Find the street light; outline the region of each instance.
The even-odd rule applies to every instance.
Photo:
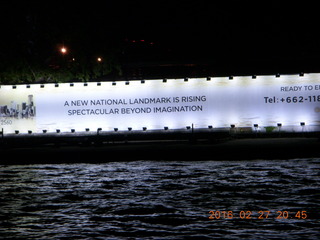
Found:
[[[60,51],[63,55],[67,53],[67,51],[66,47],[62,46],[64,47],[61,47]]]

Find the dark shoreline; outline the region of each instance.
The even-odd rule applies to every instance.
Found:
[[[106,143],[98,145],[62,145],[64,146],[55,145],[24,147],[8,147],[0,149],[1,158],[0,165],[23,164],[71,163],[97,163],[119,161],[146,160],[225,160],[283,159],[304,158],[320,158],[320,139],[316,137],[298,137],[290,138],[286,137],[268,138],[256,138],[223,138],[212,141],[204,141],[199,140],[194,142],[188,141],[173,141],[165,140],[120,142]]]

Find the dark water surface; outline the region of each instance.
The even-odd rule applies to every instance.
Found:
[[[319,188],[320,174],[320,159],[292,159],[288,160],[218,161],[141,161],[113,162],[101,164],[65,164],[0,166],[0,239],[169,239],[319,239],[320,227],[320,192]]]

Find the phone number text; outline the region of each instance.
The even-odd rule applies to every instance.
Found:
[[[301,96],[285,97],[279,98],[275,96],[272,96],[264,97],[264,103],[270,104],[279,103],[301,103],[310,102],[308,103],[315,102],[320,102],[320,95],[315,95],[311,96]]]

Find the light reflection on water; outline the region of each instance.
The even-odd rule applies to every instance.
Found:
[[[320,228],[319,199],[320,159],[293,159],[288,160],[222,161],[141,161],[113,162],[101,164],[68,164],[0,166],[0,237],[7,239],[46,239],[50,238],[59,239],[67,238],[78,239],[128,239],[129,237],[141,239],[217,239],[224,238],[241,239],[246,238],[255,239],[286,238],[290,235],[290,239],[317,239]],[[211,211],[233,211],[234,218],[208,219]],[[240,219],[237,215],[241,211],[252,211],[251,219]],[[289,211],[289,219],[277,219],[278,211]],[[270,212],[269,218],[257,219],[261,210]],[[294,215],[299,211],[306,211],[307,219],[299,219]]]

